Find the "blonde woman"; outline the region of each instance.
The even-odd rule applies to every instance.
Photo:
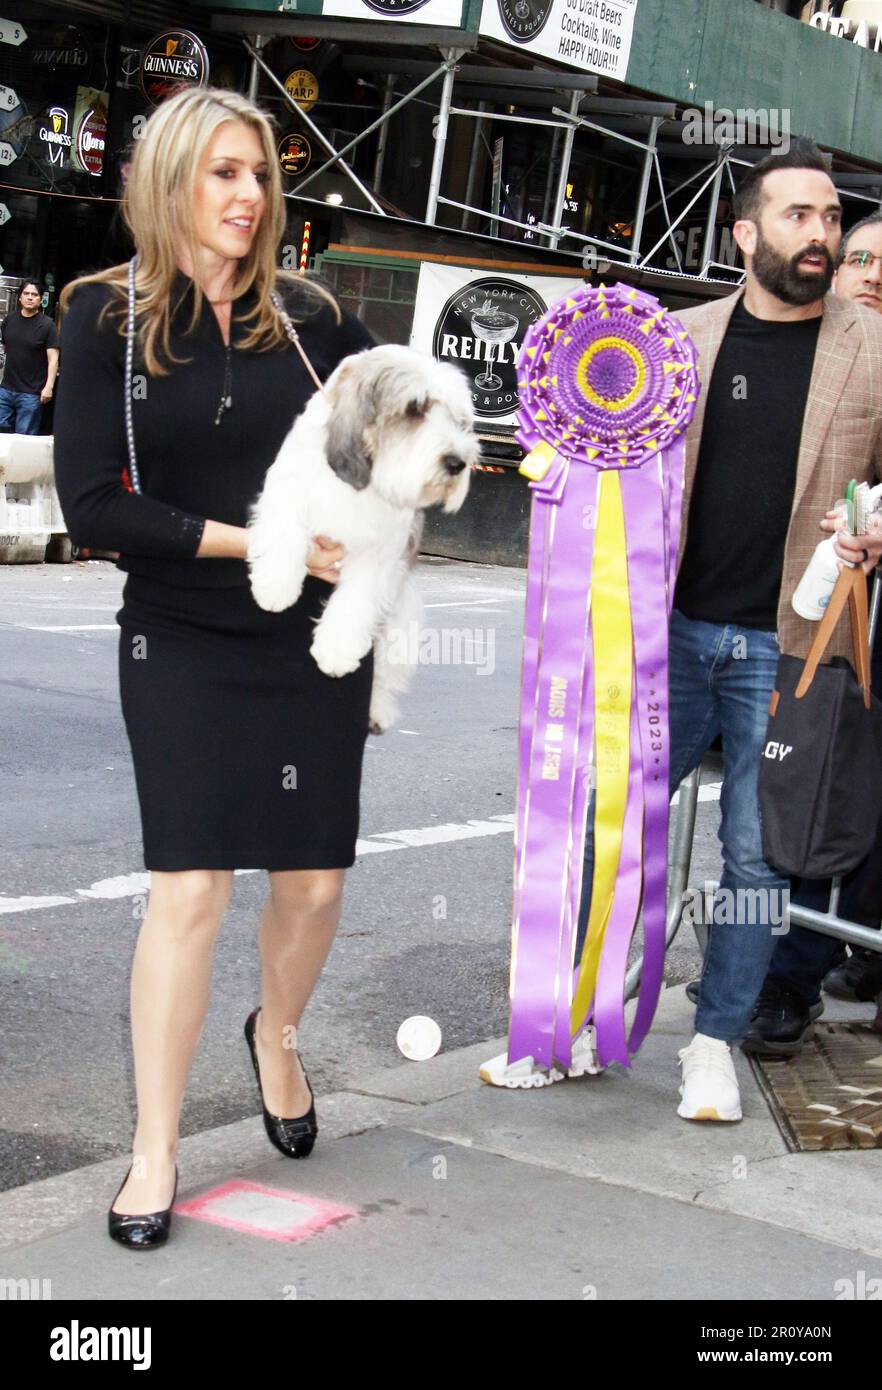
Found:
[[[367,331],[322,289],[275,269],[285,216],[272,128],[259,108],[227,90],[192,89],[172,97],[152,115],[135,150],[123,209],[137,250],[132,418],[137,474],[132,478],[123,408],[128,265],[77,280],[63,294],[62,367],[55,415],[57,488],[73,543],[118,551],[126,578],[118,621],[121,702],[133,759],[151,894],[134,955],[130,998],[138,1111],[132,1164],[109,1212],[110,1236],[131,1248],[150,1248],[167,1240],[176,1187],[179,1113],[208,1003],[213,943],[230,898],[235,868],[267,870],[270,890],[260,923],[261,1003],[245,1027],[270,1140],[289,1157],[308,1156],[317,1135],[313,1095],[294,1046],[297,1026],[332,943],[340,912],[344,870],[353,863],[372,674],[370,659],[342,680],[324,677],[308,654],[313,625],[330,590],[343,551],[318,537],[301,601],[284,613],[265,613],[252,599],[245,560],[248,510],[289,427],[315,388],[270,299],[278,289],[314,368],[323,380],[343,357],[373,344]]]

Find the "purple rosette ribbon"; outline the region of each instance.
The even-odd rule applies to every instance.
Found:
[[[515,855],[509,1063],[531,1056],[538,1067],[570,1066],[573,1040],[589,1020],[594,1023],[599,1061],[629,1064],[651,1025],[664,972],[669,788],[667,631],[679,539],[684,470],[683,434],[693,414],[699,389],[694,350],[685,330],[651,295],[620,284],[579,290],[555,305],[527,331],[519,358],[519,440],[527,454],[522,467],[533,493],[523,653]],[[574,960],[582,886],[586,820],[592,789],[595,794],[595,856],[589,921],[579,961]],[[642,909],[644,958],[639,998],[630,1033],[625,1026],[624,989],[629,949]]]

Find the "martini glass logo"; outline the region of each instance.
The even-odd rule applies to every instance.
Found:
[[[494,306],[492,300],[486,298],[480,309],[471,315],[471,327],[476,338],[487,345],[485,357],[486,369],[475,378],[475,384],[480,390],[491,391],[498,390],[502,385],[502,378],[493,372],[492,368],[495,348],[512,340],[518,332],[519,324],[518,318]]]
[[[498,13],[504,28],[512,40],[519,43],[526,43],[537,36],[544,27],[550,14],[554,0],[497,0]],[[581,1],[580,9],[585,9],[585,0]]]

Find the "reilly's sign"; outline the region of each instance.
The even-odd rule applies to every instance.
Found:
[[[411,340],[411,345],[459,368],[469,380],[475,414],[502,423],[512,422],[519,403],[516,363],[524,335],[531,324],[544,315],[549,304],[581,282],[568,277],[493,275],[463,267],[451,267],[425,262],[420,271]]]
[[[207,83],[209,71],[207,51],[197,36],[188,31],[175,29],[163,32],[150,41],[141,53],[140,80],[143,93],[152,104],[157,105],[184,86],[202,86]]]

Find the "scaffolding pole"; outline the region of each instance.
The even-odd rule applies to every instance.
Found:
[[[281,93],[293,110],[314,135],[324,148],[336,157],[337,153],[336,149],[306,112],[293,100],[281,81],[276,76],[248,40],[243,38],[243,45],[253,60]],[[349,177],[376,212],[383,216],[388,215],[369,189],[361,181],[344,159],[338,160],[342,169]]]
[[[728,150],[721,150],[718,160],[718,166],[711,187],[710,201],[706,223],[702,254],[702,263],[698,278],[707,278],[707,271],[714,258],[715,247],[714,247],[717,216],[721,189],[724,172],[728,164]]]
[[[256,103],[258,94],[260,69],[257,62],[253,56],[250,66],[248,89],[248,97],[251,102]],[[262,52],[267,40],[263,35],[257,34],[255,37],[254,46],[258,54]]]
[[[662,123],[660,117],[652,117],[642,169],[630,249],[635,258],[639,255],[652,169],[654,163],[658,130]]]
[[[569,110],[566,114],[571,118],[564,130],[561,159],[551,225],[556,229],[561,227],[574,142],[580,102],[584,94],[575,89],[570,96]],[[557,249],[561,235],[556,230],[549,238],[548,244],[551,249]]]
[[[718,169],[714,168],[699,188],[697,192],[677,217],[674,222],[669,225],[666,231],[645,256],[637,264],[639,269],[647,266],[651,258],[684,218],[718,174]]]
[[[465,194],[465,204],[471,204],[474,194],[474,187],[477,174],[478,152],[483,131],[481,116],[486,110],[487,103],[481,99],[478,104],[471,144],[469,166]],[[470,216],[469,212],[463,212],[461,220],[461,230],[466,230]]]
[[[465,50],[449,49],[443,52],[446,69],[443,82],[439,114],[434,131],[435,142],[426,210],[425,221],[427,225],[434,226],[436,222],[442,172],[445,153],[456,65]]]
[[[373,187],[379,194],[384,164],[389,129],[388,122],[380,128],[374,166],[373,179]],[[388,117],[390,107],[392,100],[395,79],[393,74],[389,73],[386,78],[382,108],[384,116]]]
[[[382,112],[380,116],[357,135],[337,153],[298,184],[298,193],[301,193],[306,186],[338,162],[376,129],[382,126],[403,107],[445,72],[446,68],[442,65],[392,106]]]

